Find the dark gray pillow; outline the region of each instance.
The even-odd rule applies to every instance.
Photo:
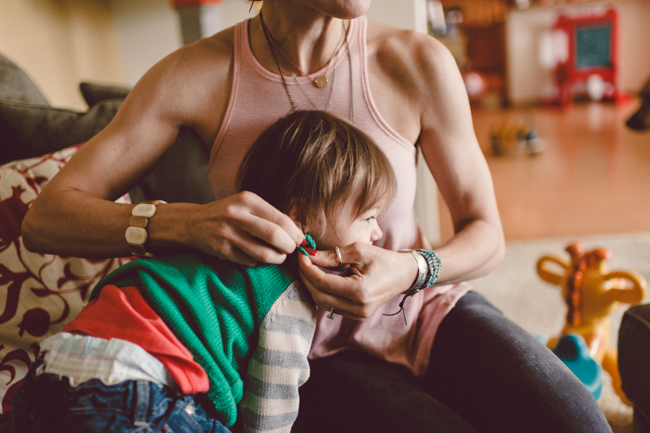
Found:
[[[122,103],[123,99],[110,99],[95,103],[87,112],[82,113],[71,110],[55,108],[44,105],[34,105],[0,100],[0,164],[16,160],[43,155],[77,144],[87,141],[108,125]],[[214,200],[214,194],[208,181],[205,166],[207,159],[207,150],[200,140],[187,130],[182,129],[175,143],[148,175],[129,192],[134,203],[154,199],[160,199],[170,202],[206,203]]]
[[[208,155],[206,150],[201,141],[188,130],[182,128],[174,144],[147,176],[138,183],[129,193],[132,203],[138,203],[145,200],[161,199],[170,203],[175,202],[182,202],[204,204],[212,201],[216,198],[209,183],[205,167]]]
[[[47,100],[29,77],[14,63],[0,54],[0,100],[28,103],[44,105],[49,105]]]
[[[55,108],[44,105],[35,105],[16,102],[0,101],[0,164],[15,160],[38,156],[53,152],[89,140],[106,126],[114,116],[123,100],[107,100],[92,107],[86,112],[78,112],[66,109]]]
[[[127,96],[131,89],[130,87],[113,85],[107,85],[85,82],[80,82],[79,87],[80,91],[89,108],[102,101],[112,99],[123,99]]]

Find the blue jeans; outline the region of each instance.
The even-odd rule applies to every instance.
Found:
[[[44,373],[35,378],[34,371],[39,366],[37,361],[24,380],[24,384],[16,394],[12,411],[13,431],[24,433],[61,432],[72,433],[116,432],[215,433],[231,433],[218,421],[210,417],[204,408],[195,401],[195,396],[179,394],[165,386],[161,386],[151,382],[131,380],[108,386],[97,379],[92,379],[72,388],[67,380],[60,380],[57,375]]]
[[[340,433],[370,432],[377,433],[407,432],[412,433],[448,432],[543,433],[611,433],[611,429],[597,403],[585,387],[555,355],[532,336],[509,320],[478,293],[470,292],[462,298],[441,323],[433,345],[429,368],[424,377],[415,377],[404,367],[390,364],[359,351],[349,350],[311,363],[311,378],[300,389],[300,411],[293,433],[335,432]]]

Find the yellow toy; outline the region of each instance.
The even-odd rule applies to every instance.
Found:
[[[565,247],[571,259],[567,262],[554,255],[542,256],[537,263],[537,273],[545,281],[561,287],[563,297],[568,307],[566,322],[559,336],[549,340],[547,346],[553,350],[560,337],[574,332],[584,338],[592,358],[602,365],[603,369],[610,374],[615,391],[624,403],[631,404],[620,388],[621,382],[617,362],[617,349],[610,347],[610,314],[619,308],[621,304],[635,304],[641,302],[647,294],[647,285],[642,276],[636,272],[628,270],[609,271],[605,263],[612,255],[608,249],[600,248],[585,252],[581,243],[575,243]]]

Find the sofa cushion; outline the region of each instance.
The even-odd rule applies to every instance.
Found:
[[[28,76],[13,62],[0,54],[0,100],[10,101],[44,105],[48,105],[48,101]]]
[[[124,99],[130,91],[130,87],[114,85],[108,85],[86,82],[80,82],[79,87],[80,91],[85,101],[89,107],[91,107],[102,101],[113,99]]]
[[[207,151],[200,140],[188,130],[182,128],[176,141],[156,166],[128,193],[135,204],[145,200],[161,199],[169,203],[178,202],[205,204],[215,199],[214,193],[208,179],[205,167],[207,159]]]
[[[53,152],[87,140],[103,129],[112,119],[122,103],[123,99],[109,99],[96,103],[86,113],[46,106],[0,101],[0,164]],[[214,194],[208,180],[205,170],[207,151],[199,139],[186,129],[182,129],[176,141],[169,151],[144,179],[129,192],[134,202],[152,199],[160,199],[170,202],[186,202],[202,204],[214,200]]]
[[[0,166],[0,291],[3,295],[0,300],[0,418],[6,417],[11,407],[13,397],[27,371],[39,352],[39,343],[47,337],[61,330],[67,322],[74,318],[86,303],[91,290],[98,280],[121,265],[131,260],[131,258],[108,259],[86,259],[38,254],[27,251],[22,244],[21,225],[24,216],[35,197],[76,151],[78,147],[71,147],[45,156],[18,161]],[[125,195],[118,202],[129,202]]]
[[[86,112],[79,112],[72,110],[51,107],[46,105],[38,105],[15,102],[0,101],[0,146],[3,150],[0,154],[0,164],[46,154],[86,141],[103,129],[114,116],[123,100],[107,100],[92,107]]]
[[[184,202],[204,204],[214,200],[214,194],[207,177],[205,166],[208,156],[205,147],[189,130],[182,128],[175,143],[152,171],[146,176],[128,193],[135,204],[145,200],[154,200],[159,199],[169,202]],[[81,82],[79,88],[88,106],[92,107],[105,101],[117,98],[125,98],[131,90],[128,86],[108,85],[86,82]]]

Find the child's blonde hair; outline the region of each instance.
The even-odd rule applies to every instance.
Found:
[[[369,136],[342,119],[321,111],[297,111],[289,114],[266,129],[257,139],[247,153],[237,174],[237,184],[240,189],[254,192],[281,211],[287,213],[293,205],[297,211],[296,219],[302,226],[303,230],[316,238],[321,237],[326,230],[326,218],[330,216],[354,194],[358,193],[357,216],[373,208],[387,206],[395,195],[396,181],[392,168],[386,157]]]

